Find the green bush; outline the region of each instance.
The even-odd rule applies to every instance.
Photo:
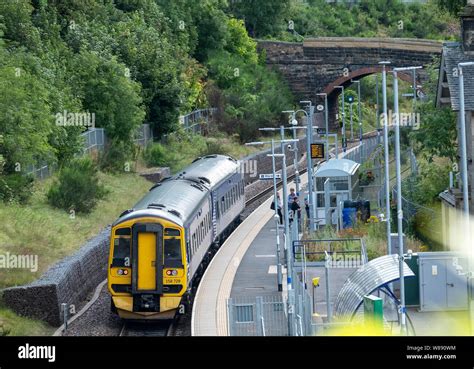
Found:
[[[101,154],[100,159],[100,168],[105,171],[114,172],[119,172],[128,171],[131,169],[126,165],[132,158],[134,154],[134,148],[131,144],[123,142],[124,141],[113,140],[105,149],[103,154]]]
[[[144,153],[144,158],[148,166],[168,166],[170,157],[169,153],[163,145],[157,143],[152,145],[148,146]]]
[[[26,175],[26,176],[19,173],[9,174],[11,175],[0,176],[0,200],[7,203],[10,202],[17,202],[21,204],[26,204],[28,201],[32,193],[34,179],[32,176]]]
[[[52,206],[63,209],[68,211],[73,210],[78,213],[87,213],[91,212],[99,200],[105,196],[107,192],[103,186],[99,183],[98,174],[98,170],[96,166],[90,158],[82,158],[71,161],[69,165],[61,169],[58,179],[51,186],[47,194],[48,201]]]

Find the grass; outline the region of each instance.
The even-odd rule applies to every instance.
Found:
[[[0,336],[8,335],[11,336],[39,336],[52,335],[56,329],[41,321],[18,316],[11,310],[0,305]]]
[[[174,133],[167,136],[166,144],[156,143],[149,146],[144,154],[145,160],[148,166],[169,166],[172,173],[176,173],[191,163],[197,157],[212,154],[222,154],[231,156],[237,159],[242,158],[254,152],[261,150],[260,148],[245,146],[241,145],[236,136],[227,136],[221,133],[206,137],[198,135],[179,132]]]
[[[309,240],[346,238],[363,238],[365,242],[368,259],[371,260],[387,254],[386,224],[382,222],[368,223],[363,223],[359,221],[353,228],[348,228],[338,231],[331,227],[325,227],[313,234],[305,234],[304,238]],[[406,236],[406,247],[414,252],[422,251],[422,242],[412,237]],[[354,250],[355,243],[351,242],[345,242],[338,245],[340,251]]]
[[[49,266],[76,251],[88,239],[94,236],[105,226],[113,222],[123,210],[129,208],[149,190],[150,183],[143,178],[135,174],[107,174],[101,173],[100,178],[105,187],[110,191],[104,200],[100,201],[95,209],[88,215],[77,214],[73,218],[67,212],[48,206],[46,199],[46,193],[53,178],[43,181],[36,182],[35,189],[29,204],[24,206],[15,204],[0,207],[0,219],[4,220],[0,225],[0,254],[10,253],[16,255],[38,255],[38,269],[35,273],[25,269],[0,269],[0,288],[25,284],[39,278]]]

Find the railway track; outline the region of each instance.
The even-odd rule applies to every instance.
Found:
[[[252,205],[273,192],[273,183],[265,189],[247,200],[246,201],[246,208]],[[366,140],[371,138],[377,136],[377,131],[371,131],[364,134],[362,140]],[[348,144],[347,149],[349,149],[359,144],[359,140],[348,140]],[[287,181],[290,182],[296,177],[296,174],[292,174],[287,176]],[[300,169],[299,174],[301,175],[307,172],[307,167]],[[277,182],[277,188],[281,188],[283,181],[281,180]],[[341,147],[338,151],[340,154],[343,150]],[[321,163],[325,161],[326,160],[322,160]]]
[[[161,337],[173,335],[172,334],[175,322],[174,320],[170,321],[148,322],[150,321],[138,322],[126,321],[124,322],[120,331],[119,336],[124,337]]]
[[[186,317],[192,310],[192,304],[190,310],[184,315],[179,316],[172,321],[142,322],[123,322],[118,335],[125,337],[141,336],[154,337],[158,337],[171,336],[176,334],[180,334],[180,330],[186,332],[187,328],[182,328],[191,322]],[[254,207],[258,205],[261,201],[266,199],[273,191],[273,182],[268,187],[260,191],[255,195],[246,200],[245,207],[247,212],[251,212]],[[82,309],[81,314],[69,321],[69,325],[75,318],[79,318],[94,305],[99,296],[99,293],[106,281],[104,281],[96,290],[96,296]],[[364,139],[366,139],[376,135],[371,132],[364,135]],[[288,175],[288,181],[294,180],[296,174]],[[354,142],[350,142],[348,148],[357,145],[359,141]],[[307,172],[307,168],[302,168],[299,173],[301,175]],[[57,335],[61,335],[62,327],[54,334]],[[277,184],[280,189],[283,182],[279,180]]]

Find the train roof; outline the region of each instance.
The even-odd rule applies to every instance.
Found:
[[[236,160],[228,156],[215,154],[217,155],[209,155],[196,159],[192,164],[176,174],[173,178],[185,178],[199,181],[212,189],[213,188],[229,176],[229,174],[239,171],[239,162]]]
[[[198,205],[205,199],[208,193],[208,189],[203,185],[190,180],[182,179],[169,179],[154,185],[148,193],[134,206],[132,211],[120,217],[115,224],[140,216],[158,216],[163,217],[178,224],[183,225],[188,220],[195,210]]]
[[[128,211],[124,212],[114,224],[115,225],[134,218],[148,216],[157,217],[161,217],[180,225],[184,225],[194,213],[196,209],[206,197],[209,191],[219,184],[233,173],[239,171],[239,162],[231,157],[223,155],[209,155],[197,159],[190,165],[174,176],[166,179],[154,185],[150,190],[133,208]]]

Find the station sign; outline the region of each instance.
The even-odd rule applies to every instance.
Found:
[[[325,157],[325,150],[324,148],[325,144],[323,143],[314,143],[316,144],[311,144],[311,159],[324,159]]]
[[[318,104],[316,108],[318,112],[319,110],[320,112],[324,110],[324,106],[320,104],[319,105]]]
[[[260,174],[259,177],[260,180],[272,180],[274,179],[274,175],[273,174]],[[277,173],[276,175],[275,173],[275,178],[277,179],[281,179],[281,174]]]

